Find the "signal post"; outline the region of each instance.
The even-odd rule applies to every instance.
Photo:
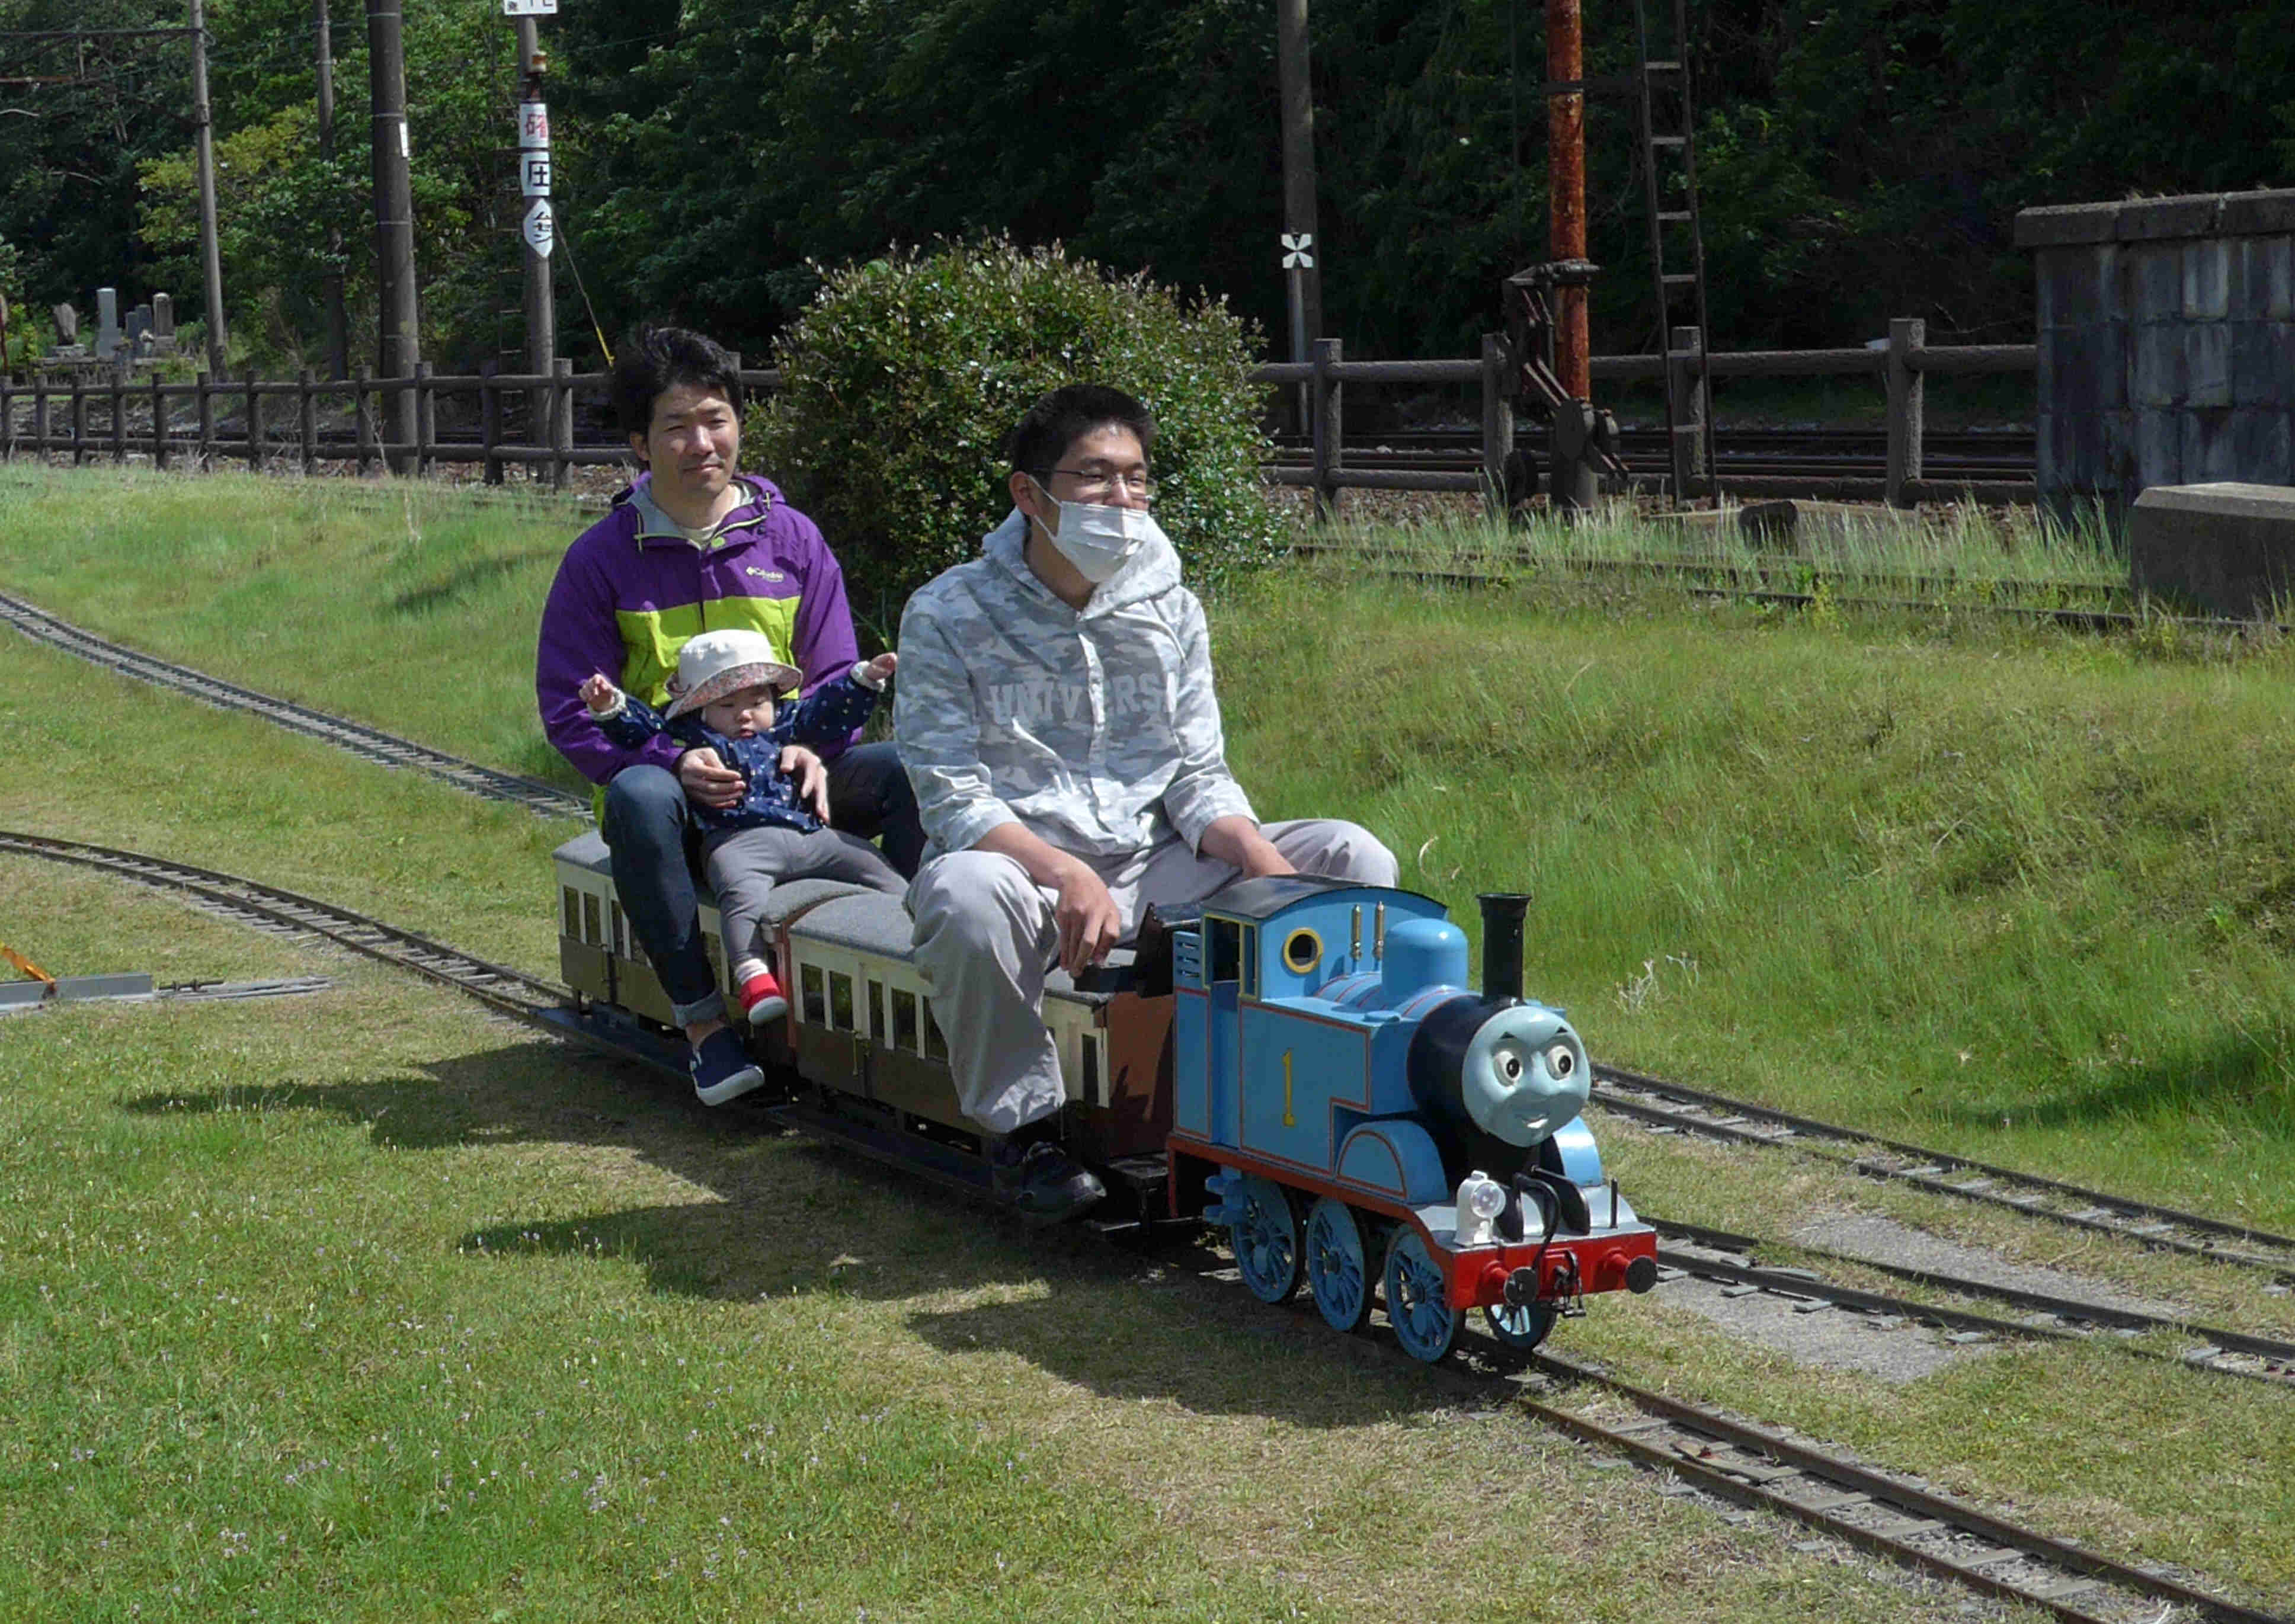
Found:
[[[550,263],[557,233],[551,200],[552,161],[544,84],[548,61],[538,42],[537,18],[557,14],[557,0],[502,0],[502,12],[515,21],[520,82],[517,164],[522,213],[523,312],[526,332],[525,371],[544,379],[552,375],[555,358],[554,299]],[[529,437],[536,447],[551,445],[551,396],[547,387],[527,391]]]

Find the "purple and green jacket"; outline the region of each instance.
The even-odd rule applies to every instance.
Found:
[[[672,770],[682,747],[663,733],[629,747],[609,740],[589,714],[577,691],[592,673],[604,672],[625,691],[657,708],[667,703],[666,683],[685,642],[704,631],[741,628],[764,633],[778,657],[803,672],[806,694],[850,671],[858,657],[841,568],[815,524],[787,503],[771,480],[743,474],[747,497],[703,543],[690,540],[655,509],[642,478],[568,549],[542,616],[535,676],[537,704],[547,737],[576,770],[601,787],[627,766],[649,763]],[[851,732],[818,748],[824,759],[835,759],[851,743]]]

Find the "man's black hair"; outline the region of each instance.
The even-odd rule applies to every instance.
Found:
[[[682,384],[723,396],[738,416],[743,404],[736,359],[706,336],[682,328],[654,325],[626,339],[616,353],[609,389],[617,420],[625,433],[643,436],[649,431],[655,403],[662,394]]]
[[[1156,429],[1153,414],[1139,400],[1119,389],[1095,382],[1066,386],[1037,399],[1008,438],[1005,448],[1013,469],[1041,478],[1060,463],[1074,442],[1097,429],[1112,426],[1127,428],[1138,437],[1143,454],[1151,450]]]

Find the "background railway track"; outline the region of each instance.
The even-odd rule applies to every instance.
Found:
[[[1596,1065],[1593,1103],[1660,1132],[1687,1132],[1734,1143],[1850,1152],[1842,1160],[1859,1174],[2130,1242],[2142,1246],[2260,1270],[2283,1287],[2295,1284],[2295,1237],[2122,1197],[1752,1104],[1614,1066]]]
[[[1733,476],[1742,479],[1883,480],[1886,473],[1886,436],[1883,428],[1743,428],[1715,431],[1715,461],[1725,488]],[[2036,438],[2028,428],[1926,433],[1923,439],[1923,478],[1927,483],[1989,485],[2032,482],[2036,476]],[[1342,445],[1340,461],[1354,469],[1474,473],[1482,468],[1480,429],[1410,429],[1351,438]],[[1662,428],[1627,428],[1621,433],[1623,456],[1633,474],[1654,477],[1670,473]],[[1311,446],[1299,435],[1276,436],[1271,466],[1296,470],[1311,464]],[[1545,462],[1543,445],[1536,430],[1526,428],[1518,441]]]
[[[591,815],[590,800],[551,785],[464,760],[370,726],[284,700],[112,643],[12,596],[0,593],[0,619],[30,638],[117,673],[216,706],[246,713],[384,765],[421,771],[470,794],[527,807],[542,815],[585,818]]]

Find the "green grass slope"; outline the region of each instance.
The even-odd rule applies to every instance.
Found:
[[[1213,608],[1231,757],[1263,815],[1356,816],[1399,851],[1409,882],[1471,918],[1475,889],[1531,890],[1531,991],[1572,1008],[1597,1054],[1815,1114],[2282,1228],[2295,1228],[2291,1033],[2295,1032],[2295,828],[2282,811],[2295,770],[2287,654],[2031,632],[1963,616],[1919,624],[1703,608],[1655,589],[1588,602],[1436,591],[1335,573],[1273,575]],[[585,518],[571,505],[478,500],[430,489],[16,469],[0,472],[0,525],[12,537],[0,586],[135,645],[494,763],[570,781],[535,724],[529,683],[535,618],[559,552]]]

